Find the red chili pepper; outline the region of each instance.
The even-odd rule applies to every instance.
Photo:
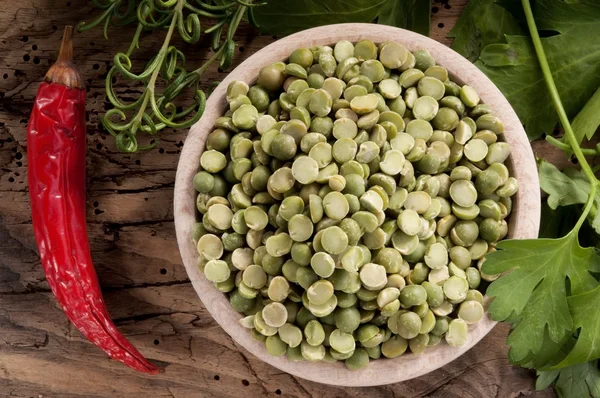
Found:
[[[154,374],[158,372],[118,330],[112,321],[105,307],[100,287],[91,257],[86,227],[86,203],[85,180],[86,154],[85,108],[86,91],[82,87],[81,78],[72,63],[72,27],[68,26],[65,30],[57,62],[49,70],[39,88],[28,126],[28,177],[32,211],[32,220],[41,260],[49,285],[67,316],[85,337],[103,350],[111,357],[139,371]]]

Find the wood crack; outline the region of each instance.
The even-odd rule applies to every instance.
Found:
[[[91,192],[96,192],[101,194],[107,192],[105,193],[117,194],[115,195],[134,194],[143,193],[156,191],[167,188],[174,188],[174,182],[172,183],[162,184],[155,186],[145,188],[133,189],[112,189],[108,188],[100,189],[95,189]]]
[[[244,351],[244,348],[239,347],[228,334],[228,339],[232,342],[234,346],[238,348],[238,352],[241,357],[243,360],[247,368],[254,377],[258,382],[262,388],[263,392],[264,392],[265,396],[269,395],[269,392],[265,385],[265,382],[261,379],[256,371],[255,371],[250,362]]]
[[[170,395],[172,398],[176,398],[175,395],[171,390],[171,388],[167,387],[167,390]]]
[[[113,285],[109,286],[105,285],[102,288],[103,293],[107,293],[132,289],[139,289],[151,287],[186,286],[192,284],[186,277],[186,279],[163,282],[145,283],[134,283],[126,285]],[[52,293],[51,289],[30,286],[27,290],[19,291],[12,291],[0,292],[0,297],[5,296],[11,296],[30,295],[40,293],[45,294]],[[39,281],[38,283],[44,282],[45,278]]]
[[[174,280],[165,282],[145,283],[134,283],[130,285],[112,286],[103,286],[102,289],[103,292],[109,292],[121,290],[126,289],[136,289],[152,287],[162,287],[171,286],[186,285],[190,285],[191,283],[188,278],[181,280]]]
[[[471,370],[475,367],[482,364],[489,362],[498,361],[506,361],[506,358],[494,358],[482,361],[481,361],[468,365],[464,368],[459,371],[440,381],[440,384],[432,390],[428,392],[424,393],[426,397],[432,397],[435,393],[444,388],[452,384],[454,380],[455,380],[461,376],[465,373]]]
[[[309,397],[312,398],[313,396],[302,384],[298,379],[296,376],[290,374],[290,376],[294,384],[295,385]]]
[[[175,311],[173,312],[161,312],[147,313],[136,315],[129,316],[125,317],[112,318],[113,322],[117,325],[121,325],[134,322],[139,322],[158,317],[165,316],[172,316],[178,314],[191,314],[195,315],[200,311]],[[189,343],[191,346],[191,337]],[[196,318],[190,323],[198,319]]]
[[[34,287],[30,287],[23,291],[18,291],[0,292],[0,297],[5,296],[13,296],[28,295],[40,293],[51,293],[53,292],[49,289]]]
[[[140,221],[118,222],[107,222],[88,220],[87,223],[90,224],[97,224],[104,225],[108,227],[117,228],[127,227],[144,226],[163,223],[170,223],[174,222],[174,218],[166,218],[164,219],[157,219],[145,221]],[[24,222],[23,224],[31,223],[30,221],[28,222]]]

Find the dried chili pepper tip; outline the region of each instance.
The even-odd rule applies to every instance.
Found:
[[[81,77],[72,62],[73,56],[73,45],[72,41],[73,37],[73,27],[69,25],[65,27],[58,58],[55,64],[53,64],[46,74],[45,80],[52,83],[56,83],[64,85],[70,88],[83,88]]]

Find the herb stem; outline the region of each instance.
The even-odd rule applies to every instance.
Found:
[[[151,76],[146,87],[146,91],[144,93],[144,99],[137,114],[132,121],[132,126],[135,130],[140,125],[145,112],[150,96],[154,95],[155,84],[170,43],[171,38],[177,23],[176,13],[174,13],[162,47],[161,48],[157,56],[158,61],[156,67]],[[181,11],[185,0],[178,0],[176,7],[176,11]]]
[[[134,49],[138,47],[139,39],[143,29],[143,25],[139,22],[134,35],[134,37],[126,53],[127,57],[130,57],[134,50]]]
[[[236,14],[233,19],[229,27],[228,32],[228,39],[232,40],[235,33],[242,18],[247,7],[245,6],[241,6],[236,10]]]
[[[567,152],[571,152],[573,150],[572,149],[570,145],[550,136],[546,136],[545,140],[554,146]],[[594,156],[598,155],[598,153],[595,149],[591,148],[581,148],[581,152],[585,155],[590,156]]]
[[[201,66],[192,72],[190,73],[195,73],[199,75],[202,75],[211,64],[219,58],[222,54],[225,48],[225,45],[221,45],[221,47]]]
[[[564,129],[572,151],[578,160],[583,171],[590,183],[590,193],[581,216],[573,229],[578,231],[593,206],[598,182],[578,143],[561,100],[550,69],[545,53],[536,25],[532,10],[531,5],[529,0],[522,0],[522,4],[530,33],[542,72],[560,121]]]

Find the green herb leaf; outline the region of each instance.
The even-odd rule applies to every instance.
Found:
[[[591,188],[590,183],[585,175],[579,170],[572,168],[565,169],[564,172],[559,171],[555,166],[545,161],[541,161],[539,166],[540,186],[549,195],[547,202],[551,209],[555,209],[560,206],[566,206],[576,204],[581,204],[586,202],[591,192]],[[595,195],[594,203],[587,218],[590,224],[599,235],[600,233],[600,193],[598,190]],[[598,183],[597,179],[594,183]]]
[[[509,355],[512,361],[519,364],[528,362],[541,351],[546,329],[550,338],[555,343],[565,342],[573,330],[573,323],[567,301],[566,279],[569,279],[571,292],[576,294],[592,289],[597,285],[597,281],[588,271],[596,255],[592,248],[583,248],[579,245],[576,232],[572,232],[564,237],[557,239],[515,240],[500,241],[497,252],[489,253],[481,271],[487,274],[496,274],[512,271],[493,282],[487,289],[487,294],[495,298],[489,309],[493,319],[503,321],[509,318],[516,324],[509,335],[507,342],[510,347]]]
[[[600,374],[597,367],[598,363],[595,359],[584,363],[572,365],[561,369],[541,370],[537,372],[538,378],[536,382],[536,390],[542,390],[553,384],[559,397],[570,398],[586,398],[593,397],[600,398]],[[571,339],[562,349],[563,353],[568,352],[574,345],[575,340]]]
[[[546,387],[556,379],[555,389],[559,398],[600,398],[600,373],[597,361],[589,362],[572,366],[556,371],[539,372],[539,378],[536,384],[536,389],[543,389],[538,387],[538,383],[542,387],[546,384]],[[553,379],[547,384],[549,379]]]
[[[561,363],[565,365],[598,357],[596,343],[593,338],[600,326],[600,321],[595,318],[584,320],[582,314],[589,313],[589,302],[597,304],[588,291],[598,286],[598,281],[588,272],[598,272],[600,260],[594,249],[581,247],[578,240],[586,216],[593,219],[592,225],[600,225],[596,220],[598,211],[597,187],[599,183],[580,148],[563,105],[548,62],[529,0],[522,0],[522,7],[549,97],[565,130],[566,137],[581,166],[590,187],[585,206],[573,229],[564,238],[501,242],[498,246],[499,251],[489,254],[481,272],[487,273],[510,272],[502,276],[489,286],[487,293],[496,298],[489,309],[493,317],[503,318],[514,325],[507,341],[510,346],[509,357],[512,361],[528,366],[539,367],[544,363],[555,364],[559,359],[555,358],[559,352],[571,351]],[[597,397],[600,393],[600,379],[596,362],[588,362],[565,368],[558,372],[541,373],[538,388],[546,387],[556,379],[555,388],[560,397]],[[582,179],[581,173],[564,174],[571,180],[566,180],[554,170],[546,169],[551,178],[547,179],[553,192],[554,204],[558,206],[567,199],[573,200],[564,188]],[[570,293],[581,300],[588,300],[585,305],[572,297],[566,298]],[[504,62],[502,56],[492,58],[492,62]],[[510,286],[515,288],[515,298],[511,297]],[[542,10],[549,2],[540,5]],[[518,56],[508,60],[519,60]],[[562,342],[562,349],[558,349]],[[544,269],[539,268],[540,263]]]
[[[597,22],[600,17],[600,4],[594,0],[582,0],[572,4],[559,0],[538,0],[535,9],[535,17],[539,30],[548,32],[549,36],[541,39],[544,46],[549,65],[561,97],[570,99],[563,104],[568,115],[574,117],[600,86],[600,41],[596,40],[600,33],[600,26]],[[521,120],[526,125],[528,134],[531,139],[539,137],[542,133],[551,131],[558,121],[557,114],[548,91],[533,47],[529,37],[512,35],[506,30],[500,33],[508,33],[504,47],[483,48],[481,59],[476,64],[501,90],[515,109]]]
[[[588,217],[588,221],[591,220],[591,225],[596,232],[596,233],[600,234],[600,211],[597,210],[600,209],[600,197],[598,197],[598,192],[594,201],[594,204],[591,209]]]
[[[288,34],[312,27],[336,23],[355,22],[372,22],[379,14],[382,7],[389,0],[330,0],[326,1],[306,0],[274,0],[253,10],[255,19],[263,33],[276,34]]]
[[[523,360],[519,362],[519,365],[526,368],[543,369],[548,368],[559,361],[564,357],[566,352],[565,347],[570,348],[574,345],[573,339],[566,338],[557,342],[553,341],[551,337],[548,328],[545,329],[540,351],[536,354],[531,356],[530,360]],[[508,357],[511,362],[516,362],[516,359],[512,357],[510,351]]]
[[[521,34],[523,32],[513,15],[495,2],[494,0],[470,0],[453,29],[450,32],[448,36],[454,38],[452,48],[473,62],[475,62],[479,57],[483,48],[487,45],[495,43],[505,43],[504,34]]]
[[[570,174],[572,178],[558,170],[554,165],[546,161],[541,161],[539,168],[540,187],[549,195],[547,201],[550,208],[555,209],[559,206],[568,206],[568,205],[585,203],[589,197],[590,189],[590,185],[586,178],[581,171],[571,169]]]
[[[540,371],[537,373],[538,377],[536,381],[535,388],[537,390],[543,390],[549,387],[556,379],[560,375],[560,370],[553,370],[549,371]]]
[[[408,29],[424,35],[428,36],[430,32],[430,20],[431,0],[388,0],[382,8],[378,18],[378,23]]]
[[[600,87],[573,120],[572,125],[578,144],[582,142],[584,137],[590,140],[600,125],[600,112],[597,111],[600,109]]]
[[[552,368],[562,368],[600,358],[600,311],[598,311],[600,304],[600,285],[594,289],[568,298],[568,303],[575,329],[579,329],[579,334],[574,347],[562,361]]]
[[[509,44],[498,43],[487,45],[482,51],[479,58],[485,65],[499,67],[525,65],[531,62],[530,43],[526,42],[516,43]],[[534,68],[531,72],[536,72]]]

